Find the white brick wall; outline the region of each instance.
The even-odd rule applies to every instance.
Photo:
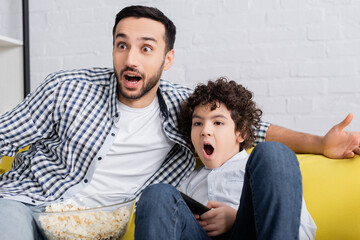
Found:
[[[0,0],[0,35],[23,41],[22,40],[22,4],[21,0]]]
[[[140,4],[158,7],[175,22],[178,31],[174,66],[162,76],[170,80],[192,86],[198,82],[223,76],[227,76],[249,87],[255,94],[256,100],[264,111],[264,120],[297,130],[319,134],[323,134],[334,124],[342,120],[348,112],[354,112],[355,118],[348,130],[360,130],[360,0],[180,0],[144,0],[140,1],[126,0],[30,0],[31,48],[31,69],[32,89],[38,86],[47,74],[57,70],[101,66],[111,66],[112,37],[111,32],[115,15],[120,9],[129,4]]]

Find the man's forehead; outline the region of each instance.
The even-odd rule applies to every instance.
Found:
[[[120,20],[116,27],[115,33],[115,37],[120,36],[124,37],[149,38],[153,38],[158,40],[161,39],[159,38],[164,39],[165,31],[165,27],[161,22],[157,21],[147,18],[141,18],[130,17]]]

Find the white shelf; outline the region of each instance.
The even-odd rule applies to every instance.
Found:
[[[18,46],[22,46],[23,44],[23,42],[19,40],[15,39],[0,35],[0,47],[5,47]]]

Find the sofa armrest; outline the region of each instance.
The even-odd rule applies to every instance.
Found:
[[[327,158],[321,155],[301,154],[297,154],[303,178],[303,194],[308,209],[314,220],[317,225],[316,239],[360,239],[360,156],[358,155],[351,159],[345,159],[339,160]]]

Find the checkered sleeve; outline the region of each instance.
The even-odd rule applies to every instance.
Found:
[[[257,144],[265,141],[266,134],[269,126],[271,125],[269,124],[271,123],[267,122],[262,121],[261,123],[260,121],[259,128],[255,129],[255,137],[256,135],[255,144],[254,142],[255,146]]]
[[[53,79],[53,75],[50,75],[40,87],[34,92],[30,94],[18,105],[12,110],[6,113],[0,117],[0,156],[8,155],[10,156],[14,156],[18,150],[34,142],[38,139],[43,138],[49,135],[53,128],[52,115],[53,109],[53,93],[56,83]]]

